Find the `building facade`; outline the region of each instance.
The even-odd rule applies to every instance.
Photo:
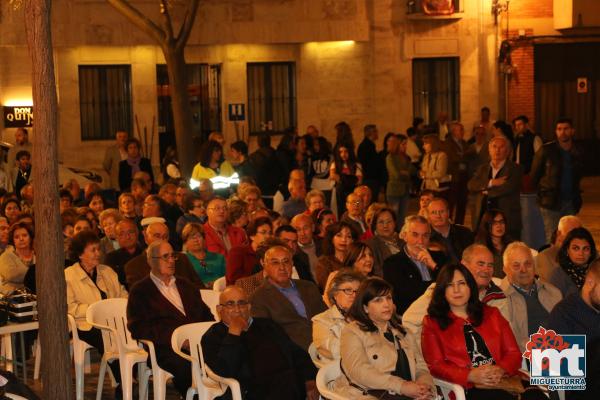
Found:
[[[589,124],[596,111],[594,71],[575,68],[553,75],[553,68],[536,70],[536,63],[556,62],[554,49],[569,53],[580,45],[579,56],[600,43],[593,27],[599,6],[590,12],[576,0],[511,0],[507,8],[504,0],[449,0],[455,11],[449,15],[426,16],[420,9],[424,0],[203,0],[186,51],[190,95],[196,127],[192,135],[202,138],[211,130],[222,130],[228,142],[250,136],[250,147],[255,146],[254,133],[264,130],[278,132],[294,125],[301,134],[308,125],[315,125],[325,137],[334,138],[334,125],[340,121],[348,122],[359,140],[364,124],[375,123],[381,132],[404,132],[416,115],[433,122],[438,112],[448,112],[451,119],[461,120],[470,131],[483,105],[491,107],[493,119],[509,119],[524,112],[548,136],[549,114],[581,109],[558,104],[565,95],[589,105],[576,122]],[[59,103],[59,160],[73,166],[99,168],[104,152],[116,129],[127,129],[142,137],[155,165],[160,163],[160,151],[173,141],[169,110],[169,90],[162,52],[150,39],[103,0],[57,0],[53,2],[53,40]],[[0,105],[15,106],[31,104],[31,67],[26,43],[24,13],[5,2],[0,2]],[[154,20],[160,21],[158,0],[142,0],[130,2]],[[571,94],[573,76],[587,79],[587,92]],[[0,126],[3,140],[13,141],[13,127]],[[507,37],[509,58],[499,50]],[[599,130],[585,131],[585,138],[595,136]],[[556,97],[554,103],[546,101],[550,92]],[[181,11],[176,4],[172,12],[175,17]]]

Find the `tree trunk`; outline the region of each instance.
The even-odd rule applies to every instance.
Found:
[[[51,26],[51,0],[27,0],[25,14],[28,46],[32,62],[32,80],[33,102],[35,109],[35,133],[33,137],[33,152],[32,157],[33,171],[35,226],[36,279],[40,328],[38,338],[42,347],[42,365],[43,399],[71,400],[70,362],[67,324],[66,289],[64,274],[64,259],[59,210],[57,147],[57,100],[52,49]]]
[[[180,51],[169,45],[163,47],[163,51],[167,65],[171,98],[178,157],[180,164],[181,172],[183,177],[190,177],[194,166],[196,157],[195,153],[193,137],[193,124],[192,115],[187,88],[187,81],[186,66],[183,47]]]

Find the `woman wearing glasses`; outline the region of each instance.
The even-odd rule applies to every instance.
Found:
[[[374,262],[373,269],[373,273],[378,276],[383,276],[383,262],[389,257],[399,252],[402,248],[402,243],[396,230],[397,224],[396,214],[389,208],[385,207],[376,211],[371,222],[371,230],[375,235],[367,241],[373,251]]]
[[[70,260],[80,260],[65,270],[68,312],[76,319],[79,338],[97,349],[102,356],[104,349],[100,330],[91,326],[86,320],[86,312],[89,305],[101,300],[111,298],[127,298],[128,294],[124,287],[119,283],[117,275],[111,267],[100,264],[101,255],[99,239],[93,231],[84,230],[73,237],[70,248]],[[113,361],[109,365],[117,382],[120,382],[120,375],[118,361]],[[117,391],[121,388],[117,387]]]
[[[479,243],[485,245],[492,253],[494,257],[494,268],[493,277],[502,278],[506,275],[503,270],[503,262],[502,258],[505,248],[513,241],[508,234],[507,225],[507,221],[505,213],[497,209],[486,210],[482,216],[478,231],[475,238],[475,243]]]
[[[349,270],[340,270],[332,280],[329,288],[326,293],[328,302],[331,306],[328,310],[313,317],[313,342],[317,350],[320,359],[326,362],[339,359],[340,357],[340,340],[342,328],[346,325],[346,315],[356,295],[359,286],[364,276],[356,272]]]
[[[369,278],[361,283],[353,303],[348,312],[348,318],[351,322],[342,328],[340,348],[342,374],[335,380],[333,389],[343,397],[355,399],[405,399],[412,398],[420,400],[432,399],[434,395],[432,378],[418,350],[413,336],[406,333],[400,324],[392,298],[392,286],[380,278]]]
[[[428,315],[423,319],[422,340],[423,355],[433,376],[460,385],[465,388],[466,399],[513,399],[512,395],[499,387],[508,387],[510,381],[506,379],[515,376],[520,368],[522,357],[514,335],[509,324],[497,308],[484,305],[479,299],[476,281],[468,269],[460,264],[446,266],[440,271],[428,310]]]
[[[197,223],[187,223],[183,229],[182,233],[183,247],[185,254],[188,258],[197,274],[208,288],[212,287],[214,281],[225,275],[225,260],[224,256],[218,253],[210,252],[206,248],[205,236],[203,226]]]

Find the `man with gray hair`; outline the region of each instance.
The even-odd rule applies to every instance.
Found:
[[[403,249],[398,253],[387,258],[383,265],[383,278],[394,287],[393,297],[397,313],[401,314],[420,296],[424,293],[427,288],[435,279],[439,270],[447,262],[447,258],[443,252],[428,250],[431,233],[431,228],[428,222],[424,217],[417,215],[406,217],[400,236],[406,243]]]
[[[508,308],[506,296],[498,285],[500,284],[500,279],[492,277],[494,261],[493,255],[489,249],[483,244],[472,244],[466,248],[462,254],[462,258],[461,262],[472,274],[478,286],[480,300],[487,305],[497,307],[506,319],[508,316]],[[427,315],[427,309],[430,303],[432,295],[436,285],[434,281],[427,289],[424,294],[411,304],[402,316],[402,323],[404,327],[414,334],[419,344],[420,342],[423,316]]]
[[[124,267],[127,285],[130,288],[138,281],[146,277],[151,270],[150,265],[147,260],[146,254],[142,253],[126,263]],[[198,289],[204,288],[205,286],[196,272],[193,267],[187,256],[176,253],[177,255],[174,260],[176,275],[186,278]],[[148,246],[157,241],[169,241],[169,229],[163,222],[154,222],[149,225],[144,232],[144,237],[145,241]]]
[[[572,282],[565,281],[563,273],[557,259],[558,254],[563,242],[568,234],[575,228],[579,228],[583,226],[581,220],[576,216],[563,216],[559,221],[555,236],[554,242],[550,246],[539,253],[536,257],[536,271],[539,276],[545,280],[551,283],[561,290],[563,297],[567,295],[567,292],[573,288]]]
[[[562,298],[561,292],[554,286],[540,278],[536,278],[534,268],[535,264],[531,250],[525,243],[516,241],[508,245],[503,255],[503,266],[506,276],[502,279],[500,286],[508,299],[508,320],[521,350],[525,352],[525,346],[532,334],[537,332],[539,327],[546,325],[549,315],[554,307]]]
[[[173,382],[179,393],[184,396],[191,384],[191,368],[189,362],[178,356],[171,348],[171,337],[174,330],[179,326],[191,323],[215,320],[208,306],[204,303],[196,286],[186,279],[175,275],[176,271],[175,262],[179,256],[167,241],[157,240],[150,244],[143,255],[151,269],[149,275],[137,282],[130,290],[127,308],[128,327],[133,338],[137,340],[151,340],[154,345],[158,365],[173,375]]]

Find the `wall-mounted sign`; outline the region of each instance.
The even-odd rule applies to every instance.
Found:
[[[33,106],[3,106],[3,115],[4,127],[8,128],[31,127],[33,126]]]
[[[244,121],[245,119],[245,104],[239,103],[241,104],[229,104],[228,107],[229,121]]]
[[[588,91],[588,79],[584,77],[579,77],[581,78],[577,78],[577,93],[587,93]]]

